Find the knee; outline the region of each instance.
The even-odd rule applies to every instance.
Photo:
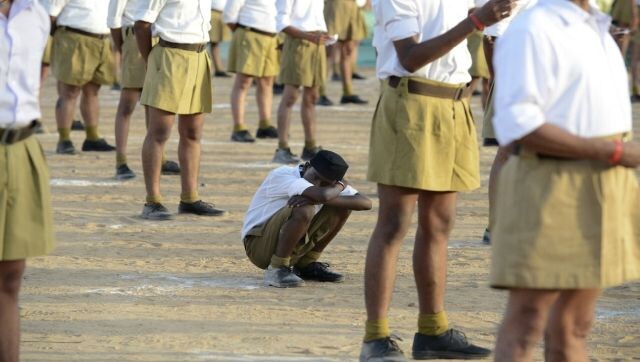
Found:
[[[318,96],[317,97],[317,92],[305,92],[303,101],[305,106],[308,107],[312,107],[316,104]]]
[[[567,340],[572,339],[585,340],[591,329],[593,322],[593,316],[574,316],[572,318],[550,319],[545,338],[551,341],[558,340]]]
[[[281,100],[281,104],[285,106],[287,108],[292,108],[295,104],[297,100],[297,97],[293,95],[289,95],[287,96],[283,96]]]
[[[292,214],[291,219],[297,222],[300,222],[306,224],[310,224],[315,215],[315,206],[311,205],[296,207],[292,209]]]
[[[451,232],[454,226],[455,222],[455,218],[453,215],[443,214],[439,214],[435,215],[431,215],[426,221],[426,225],[421,222],[421,228],[424,233],[434,238],[444,236],[448,236]]]
[[[529,348],[537,343],[542,338],[545,328],[546,321],[545,318],[545,314],[542,309],[536,306],[521,306],[513,313],[511,326],[517,329],[518,333],[515,331],[511,331],[513,337],[517,339],[517,343],[524,348]]]
[[[76,99],[80,96],[81,92],[81,87],[66,86],[61,89],[59,96],[63,101],[75,100]]]
[[[170,129],[168,128],[156,126],[152,126],[153,122],[150,122],[149,127],[147,134],[147,138],[153,141],[154,142],[163,144],[169,139],[170,135]]]
[[[11,296],[17,296],[20,288],[24,267],[22,263],[6,268],[3,268],[3,272],[0,278],[0,290],[3,294]]]
[[[374,239],[389,244],[402,243],[404,237],[410,221],[408,222],[402,218],[393,216],[382,218],[379,217],[375,232],[380,236]]]
[[[136,102],[133,102],[129,100],[123,100],[120,104],[119,110],[122,115],[128,117],[132,115],[134,111],[136,106]]]
[[[185,140],[189,142],[199,142],[201,138],[201,134],[202,134],[201,130],[196,127],[188,127],[180,130],[180,137],[181,141]]]

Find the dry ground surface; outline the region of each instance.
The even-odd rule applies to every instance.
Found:
[[[114,180],[115,153],[83,153],[72,157],[54,154],[56,139],[54,118],[55,86],[52,78],[47,81],[43,98],[43,120],[49,132],[40,136],[50,167],[58,249],[50,256],[30,260],[21,297],[22,335],[22,357],[24,361],[343,361],[357,360],[364,325],[363,274],[366,247],[376,220],[377,201],[375,185],[365,180],[370,122],[377,98],[378,84],[370,70],[365,72],[369,79],[355,83],[355,89],[370,102],[367,106],[337,106],[318,109],[318,140],[323,147],[342,153],[351,165],[348,178],[362,192],[374,200],[373,211],[355,213],[322,258],[347,277],[343,284],[308,283],[304,288],[282,290],[262,286],[262,272],[247,261],[239,235],[244,213],[255,190],[267,173],[276,166],[270,162],[278,142],[271,140],[247,144],[230,143],[231,119],[229,101],[231,79],[214,79],[215,108],[207,118],[202,144],[201,197],[230,211],[224,218],[210,218],[178,215],[174,221],[152,222],[139,219],[145,195],[140,160],[141,145],[145,132],[142,109],[136,110],[131,127],[129,159],[139,177],[124,183]],[[479,242],[487,220],[487,179],[495,148],[481,148],[482,188],[459,196],[457,224],[451,238],[446,302],[451,322],[480,344],[492,347],[507,295],[487,288],[490,248]],[[606,291],[599,301],[596,323],[588,344],[594,360],[630,360],[640,358],[640,284],[634,283]],[[418,314],[411,262],[413,231],[409,233],[400,255],[396,285],[390,316],[392,329],[404,339],[400,347],[409,352]],[[113,144],[114,115],[120,93],[104,88],[101,93],[101,133]],[[162,176],[162,190],[168,208],[177,210],[180,190],[177,176]],[[295,111],[291,133],[292,149],[300,153],[303,143],[299,113]],[[254,132],[258,119],[252,89],[248,103],[248,124]],[[177,159],[177,134],[175,130],[166,148],[171,159]],[[340,83],[330,82],[329,92],[335,102],[339,99]],[[479,121],[482,113],[479,97],[473,97],[473,111]],[[79,149],[85,135],[76,131],[71,136]],[[274,98],[274,114],[279,100]]]

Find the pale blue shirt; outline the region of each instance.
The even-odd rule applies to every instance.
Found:
[[[12,6],[8,20],[4,15],[0,14],[0,128],[16,128],[26,126],[33,120],[41,117],[39,106],[40,73],[42,57],[50,29],[50,20],[45,9],[36,0],[15,0]]]

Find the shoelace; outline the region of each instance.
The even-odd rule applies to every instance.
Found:
[[[450,340],[452,342],[456,340],[456,339],[461,342],[465,345],[469,345],[467,338],[465,333],[459,330],[453,329],[451,329]]]
[[[392,351],[398,351],[402,353],[402,351],[396,341],[402,341],[402,338],[401,338],[395,334],[391,334],[390,336],[386,338],[385,351],[385,352]]]

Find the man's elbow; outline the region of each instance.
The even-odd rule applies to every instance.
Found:
[[[144,21],[139,20],[134,23],[134,28],[136,32],[149,31],[152,24]]]
[[[410,57],[404,57],[406,58],[400,59],[400,63],[403,68],[409,72],[412,73],[416,72],[420,67],[421,66]]]

